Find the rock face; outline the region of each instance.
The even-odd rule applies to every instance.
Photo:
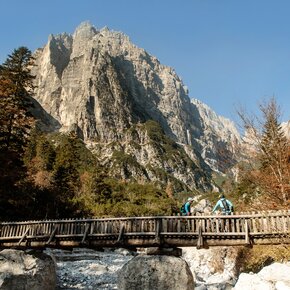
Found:
[[[203,128],[201,136],[197,140],[200,147],[199,149],[206,163],[210,165],[215,171],[225,172],[230,168],[235,165],[237,160],[240,156],[240,152],[242,142],[241,137],[234,124],[232,121],[217,114],[208,106],[200,101],[195,99],[191,99],[191,103],[197,107],[200,116],[202,120]]]
[[[0,252],[0,289],[7,290],[15,289],[32,290],[37,290],[41,289],[50,290],[54,290],[56,286],[56,276],[55,265],[51,257],[47,255],[43,254],[35,253],[27,254],[23,251],[6,249]]]
[[[126,168],[122,167],[117,174],[126,179],[131,177],[135,179],[169,181],[170,177],[179,181],[188,188],[207,190],[212,188],[210,182],[212,169],[223,171],[234,162],[234,152],[232,142],[238,142],[238,137],[232,125],[224,119],[218,118],[215,114],[207,115],[210,111],[197,102],[191,102],[186,88],[172,68],[163,65],[155,58],[142,49],[135,46],[125,34],[104,28],[99,30],[88,23],[82,23],[72,35],[62,34],[55,36],[51,35],[45,47],[37,50],[34,55],[36,62],[33,72],[36,76],[35,83],[36,87],[35,98],[51,117],[50,130],[75,131],[101,158],[103,163],[112,165],[114,153],[119,152],[132,157],[136,165]],[[161,131],[152,136],[145,125],[150,119],[159,124]],[[218,156],[225,147],[230,156],[225,162]],[[210,129],[213,123],[207,122],[211,118],[216,118],[216,128]],[[171,140],[171,145],[164,141],[165,136]],[[172,154],[168,154],[172,148],[178,149]],[[221,132],[225,133],[221,138],[216,137]],[[182,159],[176,152],[182,152]],[[159,174],[155,173],[158,167]],[[226,133],[232,137],[227,138]]]
[[[119,273],[118,289],[123,290],[150,290],[154,289],[159,290],[174,290],[179,289],[190,290],[194,289],[194,284],[193,277],[187,264],[185,261],[179,258],[168,256],[137,256],[123,266]]]

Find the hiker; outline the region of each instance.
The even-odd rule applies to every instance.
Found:
[[[192,203],[194,199],[191,197],[189,197],[186,203],[183,204],[180,211],[181,211],[181,213],[183,216],[187,216],[191,215],[191,203]]]
[[[225,197],[222,193],[219,197],[220,198],[216,204],[212,211],[212,213],[215,213],[216,210],[220,208],[222,212],[223,215],[230,215],[233,211],[233,204],[227,199]]]

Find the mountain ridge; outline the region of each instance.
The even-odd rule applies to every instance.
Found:
[[[35,98],[48,114],[55,120],[58,125],[50,124],[51,130],[59,130],[63,132],[75,131],[92,149],[101,148],[99,152],[103,152],[104,163],[111,164],[113,154],[117,150],[109,144],[114,143],[125,144],[124,140],[128,139],[128,130],[135,126],[136,138],[142,137],[146,144],[154,144],[148,133],[144,135],[141,131],[142,125],[151,120],[160,125],[160,129],[154,128],[158,133],[159,142],[167,136],[174,142],[166,148],[171,152],[175,152],[169,159],[175,159],[175,164],[178,164],[178,154],[172,148],[177,145],[182,147],[187,157],[192,162],[175,165],[171,162],[169,166],[162,161],[162,154],[155,154],[162,149],[164,155],[169,156],[165,149],[141,146],[142,150],[132,150],[124,144],[119,148],[125,154],[130,153],[145,170],[148,181],[159,179],[147,168],[153,165],[154,169],[162,169],[165,176],[160,179],[165,185],[169,180],[169,176],[179,180],[190,189],[212,190],[214,185],[211,180],[212,170],[224,173],[236,162],[236,150],[233,146],[232,142],[240,143],[235,127],[224,118],[220,118],[210,108],[191,100],[186,87],[172,68],[162,65],[157,58],[148,54],[145,50],[134,45],[124,33],[111,31],[107,27],[99,30],[86,21],[80,25],[72,35],[65,33],[56,36],[50,35],[46,45],[34,53],[36,64],[32,71],[36,76],[36,91]],[[221,148],[228,155],[226,159],[219,156]],[[205,112],[216,119],[212,121]],[[222,137],[217,136],[222,132],[226,135]],[[138,155],[142,152],[147,159]],[[188,179],[187,176],[196,176]],[[100,144],[106,144],[103,148]]]

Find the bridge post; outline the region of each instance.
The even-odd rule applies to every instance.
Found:
[[[248,220],[245,220],[245,243],[246,245],[250,245],[250,240],[249,229]]]
[[[198,234],[197,245],[197,249],[201,249],[202,248],[204,244],[203,241],[202,231],[202,227],[201,220],[198,225]]]
[[[116,242],[117,244],[121,242],[123,238],[123,235],[125,227],[123,223],[120,228],[120,229],[117,241]]]
[[[160,218],[156,218],[155,221],[155,237],[154,242],[158,244],[160,244],[160,240],[161,224],[161,220]]]
[[[89,230],[90,226],[89,222],[87,225],[86,223],[86,226],[84,234],[82,239],[81,244],[84,244]]]

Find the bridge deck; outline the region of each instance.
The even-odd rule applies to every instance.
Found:
[[[224,216],[191,216],[187,217],[177,216],[165,216],[143,217],[87,219],[50,220],[40,221],[10,222],[4,222],[0,223],[0,247],[14,247],[18,248],[31,247],[78,247],[82,246],[91,247],[146,247],[157,246],[170,247],[193,246],[197,247],[220,246],[230,246],[256,244],[271,244],[290,243],[290,211],[279,211],[281,212],[270,213],[248,214]]]

